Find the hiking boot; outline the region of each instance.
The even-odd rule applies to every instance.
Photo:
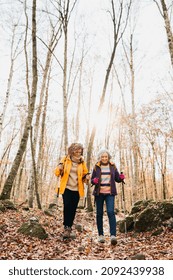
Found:
[[[100,235],[98,238],[98,242],[103,243],[105,242],[105,239],[103,235]]]
[[[117,240],[115,236],[113,234],[110,238],[111,242],[111,245],[116,245],[117,244]]]
[[[71,228],[72,227],[65,227],[64,230],[63,235],[63,239],[67,239],[70,238]]]

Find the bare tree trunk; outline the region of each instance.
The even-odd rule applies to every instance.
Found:
[[[156,177],[155,162],[154,157],[154,153],[153,151],[152,164],[152,177],[153,183],[154,193],[154,197],[157,202],[158,197],[157,190]]]
[[[32,144],[32,154],[35,160],[36,156],[36,150],[38,139],[39,131],[39,127],[41,114],[43,107],[43,101],[45,92],[46,84],[48,73],[50,66],[52,54],[58,42],[57,36],[59,32],[59,28],[56,34],[54,34],[54,30],[52,30],[52,33],[50,41],[48,48],[44,70],[43,78],[42,83],[40,95],[39,105],[36,114],[36,119],[34,127],[34,138]],[[29,207],[33,208],[33,196],[34,182],[37,182],[37,186],[35,186],[38,190],[39,193],[39,176],[38,172],[39,168],[36,167],[36,172],[37,180],[35,177],[35,170],[33,169],[31,170],[29,186],[29,191],[28,193],[29,197],[28,199],[29,203]]]
[[[63,71],[63,113],[64,119],[63,124],[64,144],[64,150],[65,154],[66,154],[68,146],[68,122],[67,113],[68,103],[67,80],[67,70],[68,50],[68,26],[71,13],[77,1],[78,0],[75,0],[71,9],[70,11],[70,0],[66,0],[68,1],[63,1],[63,4],[60,0],[59,3],[58,2],[59,6],[60,19],[62,23],[64,35],[64,52]]]
[[[82,53],[82,57],[80,65],[79,83],[78,99],[77,103],[77,107],[76,122],[76,132],[75,130],[76,134],[75,132],[76,136],[76,142],[80,141],[79,140],[79,135],[80,121],[80,117],[81,101],[81,97],[82,83],[82,79],[83,63],[83,55]]]
[[[37,52],[36,31],[36,0],[33,0],[32,11],[32,49],[33,53],[32,62],[32,93],[28,111],[28,114],[22,138],[16,155],[9,174],[4,185],[2,192],[0,196],[0,199],[8,199],[10,198],[11,190],[19,168],[23,155],[26,149],[27,143],[28,138],[34,112],[35,104],[37,89]]]
[[[138,154],[137,135],[137,130],[136,121],[135,102],[135,76],[134,72],[133,53],[133,37],[131,33],[130,42],[130,63],[131,81],[131,87],[132,105],[132,146],[134,165],[134,173],[132,174],[133,178],[133,188],[134,202],[136,201],[136,197],[138,189],[138,182],[139,184],[138,177]]]
[[[17,182],[16,183],[16,187],[14,195],[14,202],[18,202],[19,201],[21,186],[22,188],[22,181],[23,177],[22,179],[24,173],[24,169],[26,157],[26,152],[25,152],[23,157],[23,161],[22,159],[20,166],[20,170]]]
[[[167,153],[168,143],[166,138],[165,140],[165,148],[163,154],[163,158],[161,155],[161,161],[162,171],[161,169],[162,176],[162,180],[163,196],[164,201],[167,197],[167,184],[166,180],[167,166]]]
[[[11,48],[11,53],[10,58],[11,56],[11,61],[10,70],[8,78],[6,94],[4,103],[2,113],[0,115],[0,140],[1,142],[1,137],[3,126],[5,115],[7,108],[10,94],[12,81],[13,77],[14,67],[15,58],[16,59],[19,53],[17,55],[17,52],[19,45],[20,40],[19,40],[17,45],[15,49],[14,50],[14,46],[15,34],[17,25],[14,25],[12,37]]]
[[[156,4],[162,17],[163,17],[165,23],[165,27],[167,35],[168,44],[169,50],[171,61],[172,67],[173,65],[173,35],[171,27],[170,18],[169,20],[168,10],[165,0],[160,0],[161,6],[160,8],[160,5],[159,5],[157,0],[153,0]]]
[[[133,159],[132,178],[132,185],[133,201],[135,202],[137,199],[138,188],[139,180],[139,176],[138,157],[138,153],[137,134],[136,116],[135,103],[135,74],[133,58],[133,36],[131,33],[130,38],[130,58],[128,58],[128,55],[125,49],[124,44],[123,46],[127,61],[130,69],[131,83],[131,105],[132,111],[131,116],[132,116],[131,120],[130,135],[131,147],[133,155]]]
[[[36,197],[37,205],[39,209],[41,209],[41,205],[38,189],[38,178],[36,168],[35,156],[35,152],[33,147],[32,134],[32,127],[31,125],[30,137],[31,143],[31,147],[32,163],[33,170],[34,180],[35,189]],[[32,203],[33,205],[33,200]]]
[[[50,78],[51,68],[50,68],[48,76],[48,79],[47,84],[45,97],[43,109],[41,125],[41,130],[39,142],[39,148],[38,155],[37,166],[38,184],[38,190],[39,188],[41,195],[42,193],[42,188],[44,180],[43,179],[43,165],[45,150],[45,136],[46,120],[47,108],[48,100],[49,86]]]
[[[161,3],[163,11],[163,15],[165,23],[166,33],[167,31],[167,37],[169,49],[170,55],[172,65],[173,67],[173,33],[172,33],[170,21],[168,16],[168,12],[166,4],[164,0],[161,0]]]
[[[88,108],[87,127],[86,133],[85,144],[86,149],[88,146],[89,140],[90,124],[91,107],[91,100],[92,94],[93,80],[93,76],[95,75],[91,75],[91,79],[89,89],[89,97]]]

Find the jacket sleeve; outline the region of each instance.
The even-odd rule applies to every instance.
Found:
[[[94,185],[95,185],[93,181],[93,180],[96,176],[96,172],[95,167],[92,172],[91,180],[91,184]]]
[[[61,174],[61,171],[58,167],[58,165],[54,171],[54,173],[58,178]]]
[[[63,170],[60,170],[59,168],[59,164],[63,164],[64,166],[64,159],[66,158],[62,158],[57,166],[54,171],[54,174],[58,177],[62,175]]]
[[[82,178],[83,182],[88,183],[88,181],[85,177],[88,172],[88,169],[85,162],[83,162],[83,171]]]
[[[88,173],[88,169],[85,162],[83,164],[83,176],[84,176]]]
[[[124,180],[121,180],[119,176],[121,175],[119,173],[116,167],[115,170],[115,181],[119,183],[123,181]]]

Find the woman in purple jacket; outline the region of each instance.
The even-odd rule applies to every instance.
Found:
[[[117,244],[116,235],[116,219],[115,215],[114,208],[115,195],[117,195],[116,185],[115,182],[121,183],[124,179],[124,175],[119,173],[114,163],[110,162],[111,156],[107,149],[102,149],[98,155],[98,162],[96,163],[92,173],[91,182],[94,187],[93,195],[95,196],[96,210],[96,218],[98,233],[99,234],[98,241],[104,244],[105,240],[104,238],[103,223],[103,209],[104,201],[106,202],[107,214],[109,219],[110,235],[111,244],[113,245]]]

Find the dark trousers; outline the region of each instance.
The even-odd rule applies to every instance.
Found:
[[[63,200],[63,207],[64,205],[63,211],[64,219],[63,223],[64,227],[72,227],[76,212],[77,207],[79,200],[79,192],[77,191],[72,191],[68,189],[65,189],[65,191],[63,195],[62,194]]]
[[[95,197],[96,207],[96,218],[98,233],[100,235],[104,235],[103,228],[103,210],[104,200],[106,203],[107,213],[109,221],[110,233],[110,235],[116,235],[116,219],[114,211],[114,204],[115,198],[113,195],[105,194],[107,195],[101,194],[100,195]]]

